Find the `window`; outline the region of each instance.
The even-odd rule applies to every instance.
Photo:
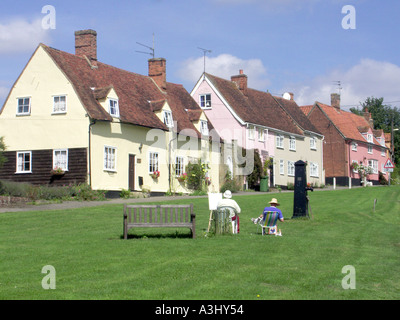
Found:
[[[175,166],[175,175],[178,176],[182,175],[184,172],[184,158],[180,156],[178,156],[176,157]]]
[[[310,137],[310,149],[315,150],[317,149],[317,139],[314,137]]]
[[[119,109],[118,100],[113,99],[109,99],[109,112],[111,116],[115,117],[119,117]]]
[[[373,141],[373,135],[371,134],[367,134],[367,141],[372,143]]]
[[[358,144],[354,142],[352,144],[352,151],[357,151],[357,148]]]
[[[295,174],[295,165],[293,161],[288,161],[288,176],[294,176]]]
[[[66,113],[66,96],[54,96],[53,99],[53,113]]]
[[[319,177],[319,167],[318,163],[315,163],[311,162],[310,165],[310,177]]]
[[[249,139],[254,140],[255,132],[255,127],[253,125],[249,125],[248,128],[247,133],[248,131],[248,137]]]
[[[284,160],[280,160],[279,165],[280,174],[283,175],[284,175]]]
[[[66,149],[62,149],[58,150],[54,150],[53,153],[53,169],[61,168],[63,171],[67,171],[68,169],[68,150]]]
[[[373,153],[373,149],[372,146],[369,145],[368,148],[368,153],[371,154]]]
[[[386,155],[385,150],[386,149],[381,149],[381,156],[385,156]]]
[[[16,169],[17,167],[16,173],[31,173],[32,167],[32,152],[30,151],[26,151],[28,152],[17,152],[17,162]]]
[[[173,128],[174,126],[172,114],[172,112],[168,110],[164,110],[163,113],[163,121],[166,126],[170,128]]]
[[[200,107],[203,108],[211,108],[211,94],[203,94],[205,95],[200,95]]]
[[[284,136],[282,135],[277,135],[276,138],[276,147],[279,148],[283,149],[284,147]]]
[[[289,150],[296,150],[296,138],[292,136],[290,136],[289,145]]]
[[[150,152],[149,155],[149,173],[152,173],[156,171],[159,171],[158,167],[158,153],[154,152]]]
[[[263,128],[257,128],[258,136],[258,141],[264,142],[265,141],[265,137],[264,130]]]
[[[203,120],[200,120],[200,128],[201,132],[203,135],[207,135],[209,134],[208,127],[208,122]]]
[[[28,96],[27,98],[19,98],[18,101],[17,111],[17,115],[29,115],[30,113],[31,104],[31,100]]]
[[[111,171],[116,171],[116,148],[114,147],[105,146],[104,149],[104,170]]]
[[[373,173],[376,174],[378,173],[378,161],[376,160],[368,160],[368,165],[371,169],[372,168]]]

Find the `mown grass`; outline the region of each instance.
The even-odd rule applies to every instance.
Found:
[[[197,239],[191,239],[189,229],[145,229],[133,230],[128,240],[122,240],[122,205],[109,205],[98,207],[68,210],[10,213],[0,214],[0,299],[174,299],[178,300],[307,299],[400,299],[399,239],[400,211],[400,187],[392,186],[345,190],[309,192],[313,219],[291,219],[293,207],[293,193],[249,195],[234,196],[242,209],[240,217],[240,234],[233,236],[203,237],[208,224],[209,212],[207,198],[187,198],[173,203],[194,203],[196,215]],[[286,220],[281,226],[283,237],[270,236],[263,237],[249,218],[258,216],[272,196],[277,197]],[[56,271],[56,290],[43,290],[41,283],[44,276],[41,272],[44,265],[53,265]],[[342,289],[342,268],[347,265],[353,265],[356,271],[356,290],[346,290]],[[378,199],[376,208],[373,212],[374,199]]]

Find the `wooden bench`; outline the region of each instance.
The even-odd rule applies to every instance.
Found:
[[[195,215],[193,211],[193,204],[188,205],[124,205],[124,212],[123,229],[124,239],[127,239],[129,229],[139,227],[137,228],[148,227],[186,227],[190,228],[192,234],[192,238],[195,238]]]

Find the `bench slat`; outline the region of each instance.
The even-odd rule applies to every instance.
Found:
[[[195,238],[195,215],[193,212],[193,204],[188,205],[124,205],[124,239],[127,239],[127,234],[129,229],[137,227],[187,227],[191,229],[192,237]]]

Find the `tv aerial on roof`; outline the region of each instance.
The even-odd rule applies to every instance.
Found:
[[[205,72],[205,67],[206,63],[205,58],[206,60],[206,55],[207,53],[211,53],[212,51],[210,50],[198,47],[198,49],[202,50],[204,55],[204,74]]]
[[[154,32],[153,35],[153,45],[152,47],[142,44],[138,42],[135,42],[138,44],[149,49],[152,52],[136,51],[135,52],[147,54],[151,55],[153,58],[154,60],[155,56],[154,39]]]
[[[342,89],[341,85],[341,81],[340,80],[338,81],[331,81],[337,85],[339,92],[340,95],[341,93],[341,89]]]

